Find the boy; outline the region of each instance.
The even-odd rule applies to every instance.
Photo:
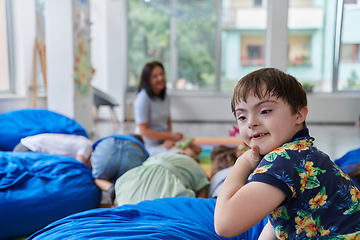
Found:
[[[293,77],[277,69],[271,68],[264,68],[248,74],[240,80],[234,90],[231,106],[238,123],[241,138],[252,148],[239,157],[222,186],[217,201],[214,216],[215,231],[221,236],[228,237],[235,236],[249,229],[268,215],[268,223],[263,230],[260,239],[358,239],[360,235],[360,193],[356,186],[344,172],[330,160],[328,156],[317,149],[313,144],[314,139],[309,136],[305,121],[308,111],[306,93],[299,82]],[[247,184],[248,176],[253,173]]]

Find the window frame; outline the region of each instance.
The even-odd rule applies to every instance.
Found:
[[[0,93],[14,93],[14,87],[13,72],[14,74],[13,67],[13,49],[12,28],[11,9],[11,0],[4,0],[5,6],[5,13],[6,29],[7,41],[8,59],[8,63],[9,79],[8,77],[9,85],[9,89],[4,91],[0,91]]]
[[[179,90],[174,88],[170,91],[179,95],[196,94],[206,92],[220,94],[228,94],[230,93],[221,91],[221,65],[222,51],[221,46],[222,24],[222,2],[225,0],[216,0],[217,6],[218,7],[217,16],[216,38],[215,45],[215,60],[216,64],[215,75],[216,75],[215,84],[214,88],[210,90],[208,89],[190,90],[192,91],[183,90]],[[333,49],[334,56],[333,63],[333,70],[331,84],[332,88],[329,93],[344,92],[349,92],[346,90],[339,90],[338,85],[340,56],[341,34],[344,8],[345,2],[344,4],[344,0],[338,0],[336,7],[337,10],[335,16],[336,20],[335,33],[335,41]],[[178,56],[172,56],[169,58],[173,59],[170,64],[172,72],[177,69],[177,61],[173,60]],[[174,76],[178,74],[174,72],[168,81],[174,84],[176,82],[176,78]],[[176,26],[174,23],[174,29],[170,29],[173,39],[176,34]],[[170,46],[170,52],[178,51],[176,45]],[[262,4],[269,8],[269,4],[264,4],[263,0]],[[350,92],[360,92],[359,90],[354,90]],[[171,42],[176,41],[176,38],[171,40]],[[265,37],[265,48],[267,43]],[[179,0],[173,0],[175,3]],[[131,90],[128,86],[128,91]],[[359,4],[359,1],[356,2]]]

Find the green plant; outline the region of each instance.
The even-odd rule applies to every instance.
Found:
[[[350,72],[350,76],[347,79],[347,84],[348,82],[347,89],[351,90],[355,90],[359,89],[360,85],[359,81],[360,79],[355,70],[353,70]]]
[[[305,81],[305,82],[302,83],[302,85],[306,92],[311,93],[313,89],[314,86],[315,88],[315,85],[313,83]]]
[[[314,84],[310,82],[305,81],[305,82],[302,83],[303,88],[304,87],[308,87],[311,88],[315,87],[315,84]]]

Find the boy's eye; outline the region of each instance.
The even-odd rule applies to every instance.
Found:
[[[240,121],[244,121],[246,118],[243,116],[239,116],[238,119]]]
[[[262,113],[260,114],[266,114],[271,112],[271,110],[264,110],[260,112]]]

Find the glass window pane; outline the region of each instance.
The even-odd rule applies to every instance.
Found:
[[[216,10],[215,6],[216,0],[199,1],[187,0],[129,0],[129,79],[128,86],[133,89],[138,85],[142,69],[145,63],[151,61],[156,60],[161,61],[164,65],[167,78],[167,87],[182,90],[202,90],[215,89],[216,76],[215,71],[215,48],[216,26]],[[176,44],[171,45],[171,35],[175,36]],[[177,74],[171,74],[174,68]],[[170,23],[173,19],[175,24]],[[177,56],[171,56],[172,53]],[[177,79],[171,79],[172,76]]]
[[[0,92],[6,92],[10,91],[10,79],[9,62],[9,58],[8,51],[9,53],[8,41],[7,22],[6,1],[4,0],[0,0]]]
[[[188,0],[177,0],[176,22],[177,30],[176,35],[177,39],[178,59],[178,78],[176,82],[176,89],[181,90],[214,90],[216,85],[215,62],[215,44],[217,16],[216,15],[215,0],[200,1]]]
[[[37,61],[36,65],[37,69],[36,77],[37,89],[37,93],[45,93],[46,91],[45,87],[46,77],[46,66],[45,61],[46,63],[45,46],[45,39],[44,22],[45,24],[44,8],[45,0],[35,0],[36,18],[36,35],[38,42]]]
[[[345,4],[343,14],[343,18],[341,38],[340,53],[339,71],[338,80],[338,90],[342,91],[343,90],[360,90],[360,57],[359,59],[360,51],[360,32],[354,29],[358,29],[358,24],[360,21],[360,5],[350,4]]]
[[[264,67],[264,59],[265,37],[267,25],[267,1],[239,0],[222,0],[222,15],[221,24],[222,24],[221,37],[221,91],[227,92],[231,92],[240,78],[251,72],[260,68]]]
[[[150,1],[138,0],[129,0],[128,4],[129,9],[128,16],[129,49],[129,77],[128,86],[130,89],[135,88],[138,86],[142,69],[144,65],[148,62],[155,60],[162,62],[164,65],[165,71],[167,78],[167,82],[171,82],[170,75],[170,24],[171,4],[171,0],[154,0]]]
[[[289,30],[288,47],[288,67],[286,71],[297,78],[302,84],[312,85],[315,92],[331,92],[332,90],[334,47],[335,25],[336,1],[316,0],[318,1],[304,0],[289,0],[288,25]]]

